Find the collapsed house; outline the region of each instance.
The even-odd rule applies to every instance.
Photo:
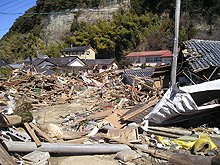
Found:
[[[102,73],[75,75],[64,77],[53,75],[46,75],[40,74],[30,75],[21,71],[20,77],[13,76],[7,80],[3,80],[0,84],[1,93],[0,98],[0,107],[2,111],[0,118],[1,129],[0,134],[2,154],[0,156],[8,160],[9,164],[15,164],[7,152],[23,161],[30,161],[36,164],[45,161],[48,163],[49,153],[68,154],[100,154],[117,153],[121,163],[134,160],[137,161],[140,157],[144,159],[160,158],[162,162],[177,164],[177,162],[183,162],[187,160],[192,164],[192,162],[208,162],[205,164],[210,164],[217,156],[220,138],[219,124],[214,124],[212,128],[199,126],[218,119],[220,105],[219,104],[220,80],[215,80],[193,85],[182,87],[177,84],[168,89],[169,84],[168,81],[170,69],[170,65],[165,65],[139,70],[125,70],[122,75],[114,70],[106,70]],[[180,68],[179,77],[183,76],[185,72],[190,73],[199,79],[197,74],[202,72],[192,72],[193,67],[188,66],[190,72],[186,68],[186,64],[192,64],[185,62],[180,64]],[[56,117],[54,123],[47,122],[48,115],[45,110],[48,106],[54,109],[48,113],[53,113],[52,111],[60,111],[60,114],[52,115]],[[68,65],[75,64],[79,64],[79,59],[75,57],[61,58],[65,61],[55,60],[61,63]],[[44,66],[49,65],[54,66],[56,62],[52,60],[46,59],[37,64]],[[32,110],[33,117],[26,118],[28,109]],[[216,78],[214,75],[218,69],[214,69],[209,77],[211,76],[210,80]],[[66,107],[60,107],[56,108],[53,106],[59,106],[64,104],[70,108],[65,111]],[[183,126],[187,123],[192,128],[184,129]],[[195,79],[189,76],[188,80],[194,83]],[[19,113],[13,113],[23,111],[25,115],[21,117]],[[131,153],[128,158],[122,152]],[[183,128],[169,127],[167,126],[176,126],[177,124]],[[39,115],[40,111],[44,115],[41,119]],[[202,137],[201,132],[207,134]],[[203,76],[203,80],[208,78]],[[200,155],[210,155],[208,156],[198,156]],[[193,58],[188,57],[191,61]],[[183,155],[179,153],[186,153]]]
[[[182,46],[179,58],[178,57],[178,62],[177,75],[179,79],[179,82],[184,85],[189,83],[194,84],[201,83],[207,81],[218,79],[219,79],[219,75],[220,69],[219,71],[220,61],[220,41],[199,40],[193,39],[195,40],[190,40],[185,42]]]
[[[166,92],[161,100],[147,116],[145,116],[144,120],[148,120],[151,124],[159,124],[164,125],[169,124],[182,123],[183,121],[192,120],[195,118],[199,118],[200,115],[207,118],[201,121],[197,121],[197,123],[191,122],[190,126],[193,126],[193,124],[197,124],[196,126],[204,124],[208,122],[208,115],[213,113],[217,111],[218,113],[220,106],[220,104],[213,104],[212,100],[213,101],[219,102],[220,94],[220,80],[216,80],[207,82],[200,84],[189,86],[182,87],[178,87],[177,84],[173,86]],[[211,117],[216,117],[215,115]]]

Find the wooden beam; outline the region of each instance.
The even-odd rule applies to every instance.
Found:
[[[13,160],[9,154],[4,148],[1,143],[0,145],[0,164],[5,165],[17,165],[17,163]]]
[[[31,122],[31,123],[28,124],[41,136],[45,138],[48,142],[53,143],[54,141],[45,133],[41,130],[35,125]]]
[[[28,123],[24,123],[24,125],[27,130],[34,141],[38,147],[41,146],[41,143],[39,139],[31,128],[29,124]]]
[[[161,158],[167,160],[169,160],[171,156],[166,155],[161,153],[157,153],[156,150],[147,149],[143,147],[137,145],[124,141],[119,140],[105,135],[101,136],[103,137],[110,140],[115,141],[122,144],[125,144],[131,147],[139,149],[148,153],[152,155],[153,156]]]

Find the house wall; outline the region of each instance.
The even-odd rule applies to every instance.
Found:
[[[162,58],[162,64],[169,64],[167,63],[171,64],[172,62],[172,58],[170,57],[166,57],[168,58]]]
[[[61,57],[70,56],[76,56],[81,59],[85,59],[83,60],[88,59],[95,59],[95,51],[94,50],[90,48],[91,49],[86,50],[88,51],[82,52],[63,52],[61,56]],[[89,55],[88,53],[89,51]]]
[[[86,65],[81,62],[77,60],[75,60],[69,64],[67,65],[70,66],[75,66],[84,67]]]
[[[134,66],[140,66],[145,63],[146,63],[146,66],[153,66],[165,64],[171,62],[171,58],[161,58],[158,56],[145,56],[143,57],[127,57],[126,59],[127,61],[131,61],[132,62]]]
[[[114,62],[113,64],[107,65],[98,65],[97,70],[98,68],[99,73],[100,73],[107,70],[113,69],[117,69],[118,67],[118,65]]]

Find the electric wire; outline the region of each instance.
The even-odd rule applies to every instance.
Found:
[[[2,5],[0,5],[0,7],[7,5],[15,1],[13,0],[11,1],[10,1]]]
[[[13,8],[13,7],[18,5],[28,0],[24,0],[21,2],[19,2],[11,6],[4,9],[1,9],[1,11],[5,11],[5,10]],[[19,6],[19,8],[20,8],[20,7]]]

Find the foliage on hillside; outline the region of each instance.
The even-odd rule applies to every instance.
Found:
[[[78,46],[90,45],[97,50],[97,58],[111,58],[122,59],[124,55],[132,51],[154,50],[167,49],[172,49],[172,42],[174,26],[174,21],[175,1],[167,0],[162,0],[158,1],[152,0],[131,0],[131,8],[129,12],[127,12],[122,9],[117,12],[114,16],[114,19],[110,22],[99,20],[96,23],[90,24],[83,22],[77,22],[77,19],[73,21],[70,32],[65,35],[60,41],[46,42],[41,39],[43,31],[41,26],[45,15],[41,13],[64,11],[76,8],[93,8],[110,1],[110,0],[59,0],[38,0],[37,5],[29,9],[26,13],[37,13],[39,14],[27,15],[18,18],[8,33],[4,36],[0,42],[0,57],[8,62],[17,61],[25,58],[29,55],[36,56],[37,52],[44,53],[52,57],[59,57],[60,55],[59,50],[71,45]],[[205,20],[210,26],[210,33],[213,26],[211,26],[219,16],[219,5],[218,0],[187,0],[182,2],[181,6],[182,16],[180,22],[180,42],[193,38],[198,31],[199,30],[195,28],[192,17],[198,20],[205,21],[201,18],[206,18]]]
[[[72,35],[67,36],[66,43],[69,45],[77,46],[90,45],[98,51],[97,58],[111,58],[115,57],[119,59],[126,53],[132,50],[141,51],[145,48],[145,50],[165,49],[172,47],[172,42],[171,42],[165,38],[170,38],[172,41],[172,36],[173,32],[169,29],[173,29],[171,21],[168,19],[161,20],[158,16],[146,13],[146,14],[139,16],[137,14],[129,12],[130,13],[126,13],[122,10],[115,14],[113,21],[109,22],[101,20],[96,23],[89,25],[87,25],[84,23],[79,24],[76,26],[77,22],[74,22],[72,27],[77,27],[72,29]]]

